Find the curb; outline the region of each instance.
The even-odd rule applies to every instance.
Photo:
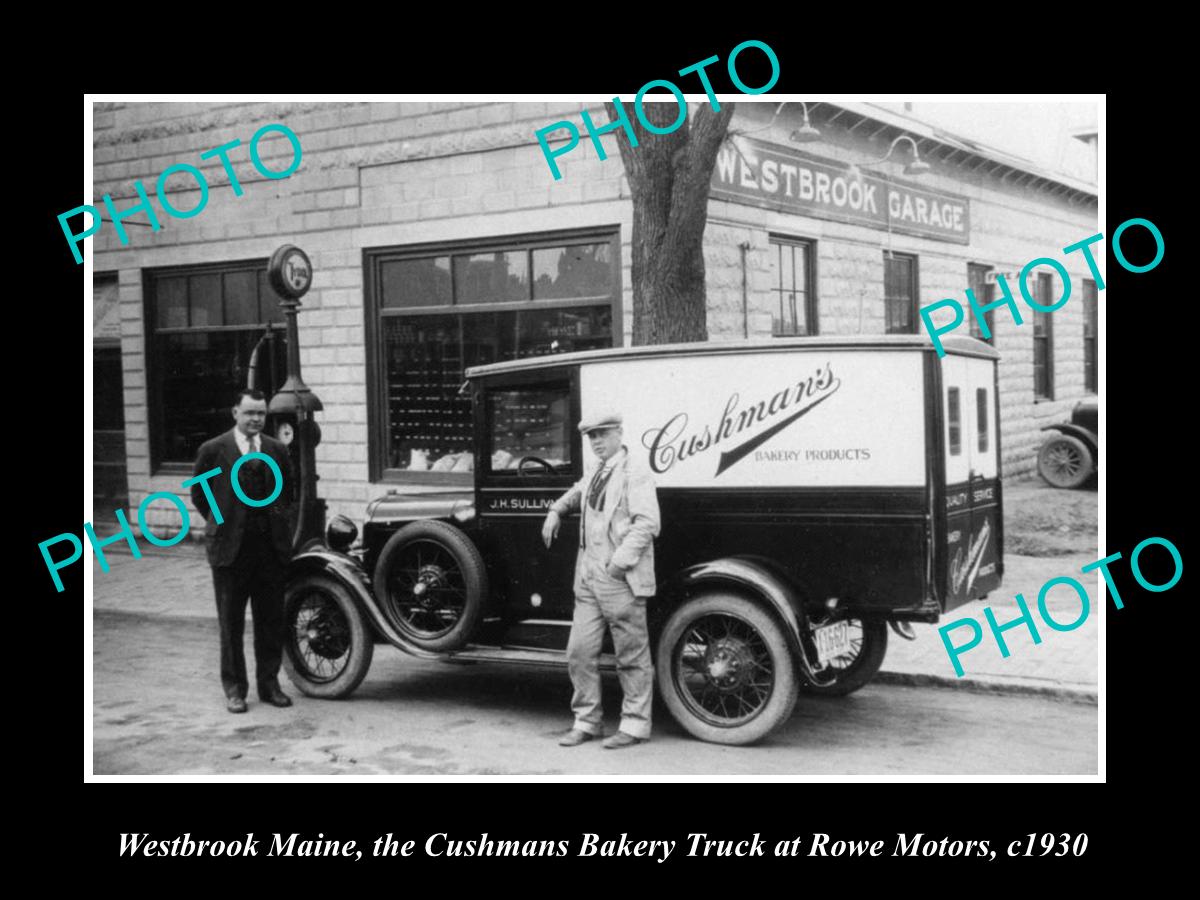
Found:
[[[877,683],[926,687],[935,687],[981,693],[1006,694],[1049,697],[1066,701],[1094,705],[1098,704],[1098,691],[1094,688],[1069,686],[1057,683],[1043,685],[1005,680],[987,680],[975,678],[956,678],[945,676],[906,672],[880,671],[872,681]]]

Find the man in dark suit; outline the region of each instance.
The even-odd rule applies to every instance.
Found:
[[[220,630],[221,677],[230,713],[245,712],[248,685],[243,646],[246,602],[250,599],[253,620],[257,691],[260,700],[282,708],[292,703],[277,683],[284,640],[283,597],[286,566],[292,554],[292,498],[295,488],[289,456],[285,444],[263,433],[268,405],[261,391],[243,390],[233,408],[235,428],[202,444],[195,464],[194,477],[184,484],[190,486],[193,503],[206,520],[207,554],[212,568]]]

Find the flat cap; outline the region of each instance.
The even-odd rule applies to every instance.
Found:
[[[578,427],[580,433],[586,434],[594,430],[604,429],[623,426],[623,419],[620,413],[608,411],[604,411],[591,416],[585,416],[581,421]]]

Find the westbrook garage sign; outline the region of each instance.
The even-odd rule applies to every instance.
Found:
[[[908,184],[864,173],[860,179],[848,175],[846,163],[824,159],[801,151],[748,138],[738,138],[736,145],[729,141],[721,148],[713,174],[710,193],[713,198],[815,217],[866,225],[962,244],[969,244],[969,202],[966,197],[914,187]]]

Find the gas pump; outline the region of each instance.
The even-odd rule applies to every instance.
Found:
[[[313,269],[310,260],[301,249],[293,245],[284,245],[274,252],[268,266],[268,281],[281,299],[280,304],[286,320],[287,338],[287,379],[270,400],[268,411],[275,424],[276,437],[287,444],[299,482],[296,498],[297,514],[292,544],[294,553],[314,539],[320,540],[325,530],[326,503],[317,494],[315,449],[321,438],[320,428],[314,414],[323,409],[323,403],[301,378],[297,318],[301,298],[311,287]]]

